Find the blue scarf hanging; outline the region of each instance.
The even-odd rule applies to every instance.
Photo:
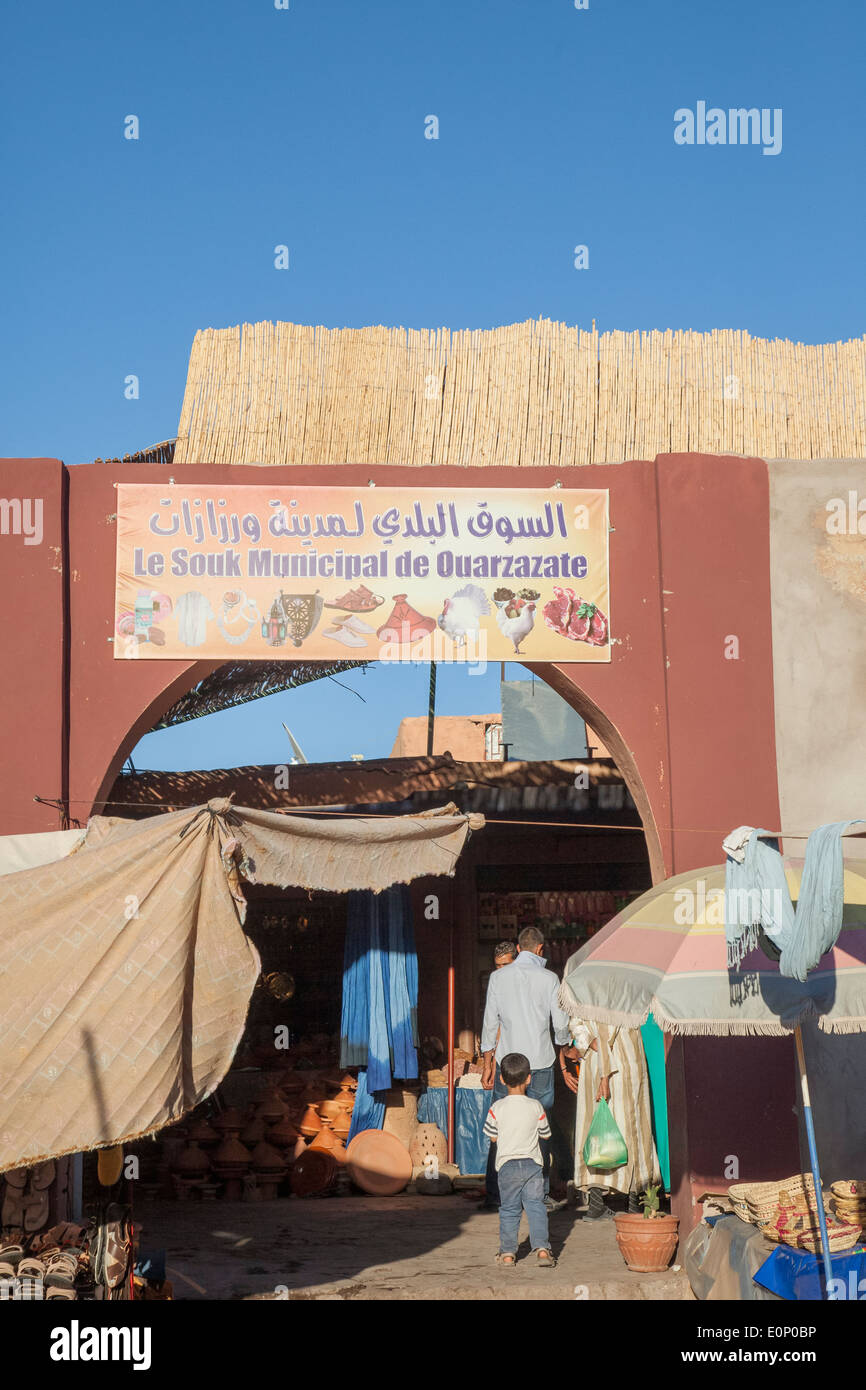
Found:
[[[365,1068],[365,1093],[371,1097],[391,1087],[395,1078],[407,1079],[418,1077],[417,1025],[418,972],[409,891],[405,885],[396,885],[377,895],[367,892],[350,892],[345,946],[341,1027],[341,1065]]]

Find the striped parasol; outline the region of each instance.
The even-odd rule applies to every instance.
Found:
[[[687,872],[662,882],[630,904],[568,961],[560,994],[564,1006],[593,1020],[630,1027],[642,1026],[651,1011],[662,1030],[673,1034],[710,1035],[788,1034],[809,1017],[824,1031],[842,1033],[866,1031],[866,869],[844,867],[843,929],[834,948],[825,955],[803,983],[780,975],[778,965],[758,947],[747,954],[737,969],[728,969],[725,930],[725,868],[717,866]],[[798,896],[803,860],[784,858],[785,874],[793,901]]]
[[[802,1110],[816,1191],[822,1187],[800,1024],[810,1017],[827,1033],[866,1032],[866,871],[844,866],[842,929],[836,942],[803,982],[780,975],[778,964],[758,946],[745,955],[737,968],[728,967],[725,925],[725,868],[715,866],[669,878],[633,902],[567,962],[559,1000],[569,1014],[626,1027],[640,1027],[651,1012],[664,1032],[687,1035],[794,1035],[800,1080]],[[823,1204],[817,1203],[826,1297],[831,1297],[832,1269]],[[784,858],[784,871],[792,901],[798,898],[804,860]],[[745,923],[752,919],[752,903],[737,905]]]

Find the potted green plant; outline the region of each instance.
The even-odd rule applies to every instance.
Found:
[[[617,1243],[629,1269],[638,1272],[661,1272],[667,1268],[676,1249],[678,1240],[678,1218],[660,1211],[660,1185],[650,1185],[641,1195],[642,1213],[616,1213],[615,1218]]]

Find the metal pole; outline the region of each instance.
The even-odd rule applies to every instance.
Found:
[[[430,676],[428,710],[427,737],[427,757],[433,756],[436,690],[436,663],[431,661],[430,666]]]
[[[823,1202],[821,1178],[811,1106],[802,1035],[800,1025],[796,1025],[795,1039],[801,1091],[801,1100],[810,1158],[812,1176],[815,1184],[815,1191],[821,1242],[821,1252],[827,1286],[824,1297],[830,1299],[830,1286],[833,1276],[827,1235],[826,1218]]]
[[[449,1164],[454,1164],[455,1142],[455,1092],[454,1069],[455,1021],[455,981],[454,958],[454,894],[452,889],[450,896],[449,929],[448,1003],[447,1030],[448,1079],[447,1100],[447,1160]]]

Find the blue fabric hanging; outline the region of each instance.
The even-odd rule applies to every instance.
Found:
[[[418,1077],[417,1047],[418,1043],[417,1016],[418,973],[409,890],[405,885],[396,885],[377,895],[367,892],[350,892],[345,946],[341,1027],[341,1065],[366,1068],[365,1088],[370,1096],[390,1088],[395,1078],[405,1079]]]
[[[351,1142],[355,1135],[367,1129],[381,1129],[384,1121],[385,1105],[383,1101],[378,1101],[368,1092],[366,1071],[361,1070],[358,1075],[358,1082],[347,1144]]]
[[[823,825],[809,835],[796,910],[792,904],[781,854],[776,846],[761,838],[763,831],[753,831],[746,845],[744,861],[739,863],[729,856],[726,865],[725,904],[728,965],[737,969],[744,956],[758,944],[763,930],[783,976],[805,982],[808,973],[834,945],[842,929],[844,872],[841,834],[859,821],[853,820]]]

